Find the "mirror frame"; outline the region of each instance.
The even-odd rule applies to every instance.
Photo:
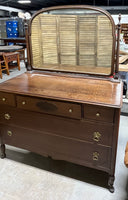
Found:
[[[113,75],[115,71],[115,55],[116,41],[115,24],[113,19],[110,14],[106,11],[98,7],[85,5],[66,5],[64,6],[59,6],[44,8],[40,10],[34,14],[29,22],[28,31],[28,50],[29,54],[28,65],[30,65],[32,70],[44,71],[49,72],[61,72],[63,73],[85,75],[106,77],[113,76]],[[98,11],[102,13],[108,17],[112,25],[112,36],[113,40],[112,49],[111,68],[111,70],[110,74],[106,74],[90,73],[77,72],[65,71],[61,70],[63,71],[48,69],[42,69],[34,68],[32,65],[32,51],[31,34],[31,27],[33,19],[38,15],[44,12],[47,12],[55,10],[61,10],[64,9],[84,9]]]

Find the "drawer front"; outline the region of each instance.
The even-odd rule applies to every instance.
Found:
[[[78,120],[65,118],[54,116],[55,117],[45,114],[37,113],[33,113],[28,111],[24,111],[22,110],[9,107],[2,107],[0,110],[0,122],[9,125],[13,125],[31,129],[42,131],[42,132],[47,133],[47,132],[51,134],[62,136],[69,138],[79,139],[85,141],[86,141],[97,144],[102,144],[107,146],[111,146],[112,144],[113,129],[114,129],[112,124],[106,123],[96,122],[85,120]]]
[[[87,142],[84,142],[65,138],[48,134],[44,134],[44,133],[37,131],[36,133],[34,130],[24,129],[12,126],[3,126],[2,130],[3,140],[5,144],[11,145],[22,148],[38,153],[42,155],[51,156],[55,159],[65,160],[87,166],[96,167],[100,169],[101,168],[105,170],[110,168],[111,150],[111,148],[100,146],[102,145],[93,145]]]
[[[0,92],[0,104],[5,105],[16,106],[15,96],[13,94],[2,92]]]
[[[63,102],[55,101],[39,98],[29,97],[21,96],[17,96],[17,107],[22,109],[27,110],[39,112],[50,114],[63,116],[66,117],[74,118],[79,119],[81,118],[81,105],[79,104]]]
[[[85,105],[84,108],[84,118],[87,119],[91,119],[99,121],[104,121],[113,123],[114,113],[114,108],[110,108],[101,106],[89,105]]]

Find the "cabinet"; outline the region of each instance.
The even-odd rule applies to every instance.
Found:
[[[115,68],[109,60],[105,61],[105,65],[102,65],[102,59],[97,61],[102,55],[103,59],[110,56],[110,53],[101,53],[101,49],[106,46],[106,41],[96,45],[96,42],[89,43],[89,46],[96,47],[96,52],[100,50],[100,56],[89,51],[87,56],[80,50],[78,40],[73,47],[74,40],[67,32],[63,42],[61,39],[61,35],[64,30],[63,27],[68,25],[68,32],[74,30],[70,25],[71,21],[76,22],[77,26],[79,25],[78,21],[80,20],[82,25],[79,38],[85,37],[86,27],[84,29],[85,17],[92,22],[90,29],[94,32],[98,19],[98,13],[101,11],[95,8],[86,6],[68,6],[68,9],[82,9],[93,10],[89,17],[89,12],[79,19],[80,17],[69,15],[67,17],[62,15],[58,17],[58,11],[64,11],[65,7],[59,7],[42,10],[35,15],[30,23],[28,35],[29,43],[28,42],[29,50],[29,68],[31,70],[0,85],[0,121],[1,157],[5,158],[5,144],[7,144],[29,150],[45,156],[51,156],[53,159],[64,160],[104,171],[109,174],[108,185],[110,191],[115,192],[113,187],[114,179],[116,155],[120,114],[120,110],[122,103],[122,81],[109,77],[115,73]],[[39,39],[36,35],[36,31],[35,27],[42,18],[42,12],[48,13],[43,24],[44,30],[41,26],[38,30],[45,31],[38,37],[43,37],[43,44],[38,43]],[[57,16],[52,18],[56,25],[51,27],[51,15],[49,19],[49,10],[56,10]],[[81,62],[81,55],[85,58],[95,59],[95,65],[91,62]],[[71,49],[78,50],[76,54],[69,54],[72,52],[66,50],[67,43]],[[67,60],[70,59],[70,64],[63,64],[62,57]],[[81,44],[84,49],[87,44],[87,40]],[[103,21],[107,19],[103,17],[99,24],[103,24]],[[108,28],[114,25],[112,20],[112,24],[107,23]],[[113,43],[111,35],[108,39]],[[50,41],[44,41],[48,36]],[[101,34],[101,28],[99,28],[98,33]],[[107,18],[110,18],[109,14],[106,14]],[[61,20],[61,27],[58,26]],[[57,37],[60,40],[56,43]],[[61,50],[61,53],[54,53]],[[97,14],[93,16],[93,12]],[[58,27],[56,31],[54,27]],[[101,20],[101,13],[99,15]],[[110,48],[112,51],[112,44]],[[74,36],[79,34],[75,33]],[[47,28],[49,31],[47,34]],[[64,48],[62,52],[62,47]]]
[[[128,44],[128,24],[121,24],[121,33],[123,33],[123,37],[125,44]]]

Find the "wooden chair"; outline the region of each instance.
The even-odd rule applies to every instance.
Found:
[[[8,75],[10,74],[9,71],[9,63],[15,61],[17,61],[17,65],[13,66],[14,67],[18,67],[18,70],[20,70],[20,64],[19,53],[17,52],[13,52],[15,53],[2,53],[3,60],[0,61],[1,62],[0,65],[0,76],[2,79],[2,71],[6,70]]]
[[[126,167],[128,168],[128,143],[127,141],[126,150],[125,148],[125,153],[124,162]]]
[[[8,65],[5,65],[5,61],[4,60],[0,60],[0,77],[2,80],[2,71],[6,71],[7,73],[7,75],[11,74],[9,72]],[[1,58],[3,57],[2,55]]]
[[[22,49],[15,51],[20,53],[19,54],[20,61],[23,60],[24,60],[25,63],[25,49],[24,48]]]

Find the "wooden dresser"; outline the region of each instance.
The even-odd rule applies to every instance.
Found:
[[[29,44],[28,42],[29,50],[29,64],[28,68],[32,70],[17,77],[0,84],[0,130],[1,152],[1,158],[5,158],[5,144],[26,149],[45,156],[51,156],[53,159],[64,160],[104,171],[109,174],[108,185],[110,191],[114,193],[113,181],[114,183],[115,164],[117,147],[120,110],[122,102],[122,82],[111,77],[116,72],[117,75],[116,67],[112,66],[108,67],[107,61],[105,61],[105,72],[101,59],[97,65],[97,73],[95,74],[96,68],[90,64],[93,60],[87,62],[89,67],[88,73],[86,65],[84,69],[84,64],[80,64],[82,59],[79,55],[79,65],[73,65],[74,61],[72,56],[70,65],[64,63],[60,64],[55,63],[55,58],[50,57],[50,52],[55,51],[55,45],[52,46],[53,39],[51,33],[47,34],[49,38],[48,44],[50,44],[51,48],[48,52],[49,45],[43,47],[43,58],[41,57],[43,61],[37,59],[41,50],[36,50],[41,46],[37,43],[38,38],[34,40],[35,32],[31,35],[33,24],[33,20],[42,12],[47,12],[46,8],[37,13],[31,20],[28,34]],[[91,9],[98,11],[96,8],[84,6],[68,6],[69,9]],[[57,62],[70,57],[69,55],[63,52],[61,59]],[[57,7],[55,8],[49,8],[48,10],[64,10],[65,7]],[[50,24],[49,17],[46,21],[46,25]],[[44,58],[48,61],[54,63],[46,64]],[[65,25],[65,19],[59,19],[63,24],[63,20]],[[54,27],[52,27],[50,31],[55,32]],[[91,15],[92,24],[94,24],[94,20]],[[63,41],[61,48],[65,46]],[[69,25],[71,23],[68,15]],[[72,41],[70,36],[68,41]],[[42,67],[40,70],[40,67],[42,61]],[[34,48],[36,48],[35,53],[34,52]],[[46,51],[48,54],[44,55]],[[92,48],[92,44],[89,46]],[[87,45],[87,40],[85,45]]]

